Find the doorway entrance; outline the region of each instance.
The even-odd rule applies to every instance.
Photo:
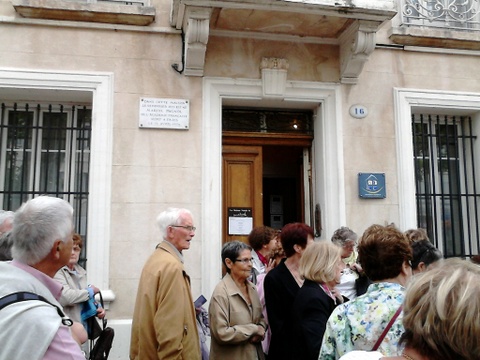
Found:
[[[285,224],[293,222],[305,222],[305,217],[303,211],[303,161],[303,148],[296,146],[265,146],[263,149],[263,177],[262,181],[263,189],[263,220],[264,225],[280,230]]]
[[[313,135],[311,128],[312,111],[289,111],[234,109],[224,109],[222,123],[222,184],[223,242],[237,240],[247,242],[248,235],[253,227],[264,225],[279,229],[289,222],[310,222],[311,214],[310,204],[311,174],[311,163],[310,158]]]
[[[277,101],[262,98],[262,80],[203,77],[202,115],[202,194],[200,228],[196,235],[202,240],[201,259],[202,264],[201,287],[203,293],[211,294],[217,284],[222,271],[221,250],[224,239],[224,211],[222,151],[224,146],[222,141],[225,137],[226,129],[223,123],[225,118],[223,113],[226,107],[237,108],[244,103],[243,107],[258,108],[267,104],[272,108],[288,107],[298,109],[308,109],[315,114],[311,125],[315,132],[315,142],[309,141],[305,146],[311,146],[313,168],[311,205],[315,210],[315,221],[309,221],[316,231],[316,238],[324,240],[336,229],[346,222],[345,195],[343,155],[342,111],[341,102],[341,84],[301,81],[287,81],[284,98]],[[261,146],[267,145],[260,142]]]

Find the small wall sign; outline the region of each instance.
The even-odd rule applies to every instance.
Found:
[[[249,235],[252,229],[253,229],[253,225],[252,208],[228,208],[228,235]]]
[[[352,117],[357,118],[359,119],[364,118],[368,115],[368,109],[364,106],[359,104],[355,104],[350,107],[349,112]]]
[[[386,198],[385,175],[384,173],[359,173],[358,175],[359,197],[367,199],[381,199]]]
[[[139,115],[139,127],[144,128],[180,129],[189,129],[189,100],[181,99],[144,98],[140,98]]]

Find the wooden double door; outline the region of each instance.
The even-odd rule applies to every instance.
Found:
[[[222,201],[223,241],[239,240],[247,242],[248,234],[253,227],[266,225],[280,230],[284,224],[297,221],[310,223],[311,217],[311,190],[312,176],[310,155],[311,151],[311,139],[299,138],[252,137],[244,138],[223,136],[222,165],[223,187]]]

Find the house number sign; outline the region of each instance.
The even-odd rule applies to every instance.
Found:
[[[362,119],[360,118],[364,118],[368,115],[368,111],[366,107],[362,105],[356,104],[357,105],[352,105],[349,110],[350,115],[355,118]]]

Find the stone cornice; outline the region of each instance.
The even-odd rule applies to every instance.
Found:
[[[379,27],[383,22],[392,18],[396,13],[396,1],[390,1],[358,0],[353,6],[350,1],[342,1],[320,0],[306,4],[305,2],[272,0],[243,1],[237,0],[230,1],[214,0],[172,0],[172,8],[170,22],[177,29],[182,30],[185,35],[184,54],[184,74],[192,76],[203,76],[203,70],[205,62],[205,55],[210,34],[210,19],[215,8],[236,9],[247,9],[265,11],[280,11],[301,14],[306,11],[312,11],[316,13],[343,19],[348,22],[348,26],[336,38],[324,37],[320,33],[314,37],[322,44],[322,39],[328,39],[330,43],[338,43],[340,48],[340,82],[351,85],[356,83],[365,63],[375,48],[376,34]],[[248,38],[249,29],[238,28],[225,32],[212,30],[220,34],[237,34],[241,38],[243,33]],[[284,37],[295,36],[296,40],[301,41],[301,36],[281,33]],[[264,33],[264,37],[271,37],[276,34]],[[312,42],[312,36],[307,36],[308,42]],[[261,37],[257,30],[256,37]]]

